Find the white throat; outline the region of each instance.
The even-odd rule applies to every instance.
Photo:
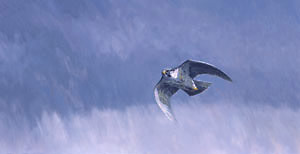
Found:
[[[173,70],[175,71],[170,71],[170,73],[171,77],[176,78],[178,77],[178,69]]]

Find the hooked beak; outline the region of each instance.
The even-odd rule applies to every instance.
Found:
[[[162,74],[163,72],[164,76],[166,74],[166,70],[163,70]]]

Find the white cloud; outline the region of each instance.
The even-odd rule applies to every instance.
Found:
[[[74,114],[67,117],[63,117],[55,113],[44,113],[34,128],[28,128],[24,122],[21,127],[10,129],[0,129],[1,137],[0,142],[2,153],[26,153],[30,154],[41,153],[74,154],[87,153],[92,154],[101,153],[118,154],[165,153],[201,153],[224,154],[247,153],[251,154],[286,153],[299,153],[300,139],[299,124],[300,111],[285,107],[281,107],[277,108],[265,105],[257,106],[248,106],[234,105],[227,101],[218,103],[204,104],[197,102],[186,104],[174,103],[174,110],[179,123],[172,123],[166,119],[156,105],[128,107],[125,111],[107,109],[103,110],[94,109],[90,112],[83,114]],[[7,140],[8,136],[16,132],[19,135],[13,140]],[[7,126],[1,124],[2,128]]]

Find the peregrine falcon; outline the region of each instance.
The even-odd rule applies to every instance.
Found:
[[[179,66],[171,69],[164,69],[162,72],[162,76],[160,80],[156,85],[154,91],[155,99],[157,103],[160,108],[164,113],[169,120],[175,120],[172,111],[169,100],[172,95],[176,93],[180,88],[190,96],[196,95],[202,92],[209,87],[211,83],[200,81],[194,80],[195,76],[202,74],[206,74],[215,75],[220,77],[231,82],[233,80],[223,72],[214,66],[210,64],[204,62],[191,60],[187,60]]]

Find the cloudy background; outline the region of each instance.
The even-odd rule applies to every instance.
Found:
[[[228,0],[154,0],[148,1],[134,0],[122,1],[103,0],[99,1],[61,0],[40,1],[36,0],[0,0],[0,154],[7,154],[129,154],[173,154],[191,153],[234,154],[246,153],[257,154],[291,154],[300,153],[300,81],[300,3],[296,0],[256,0],[250,1]],[[233,79],[233,83],[211,76],[199,76],[203,80],[213,82],[212,87],[200,95],[189,97],[184,92],[178,92],[171,100],[178,123],[173,123],[167,120],[154,101],[153,88],[160,78],[162,69],[178,65],[187,59],[200,60],[214,64],[225,72]]]

